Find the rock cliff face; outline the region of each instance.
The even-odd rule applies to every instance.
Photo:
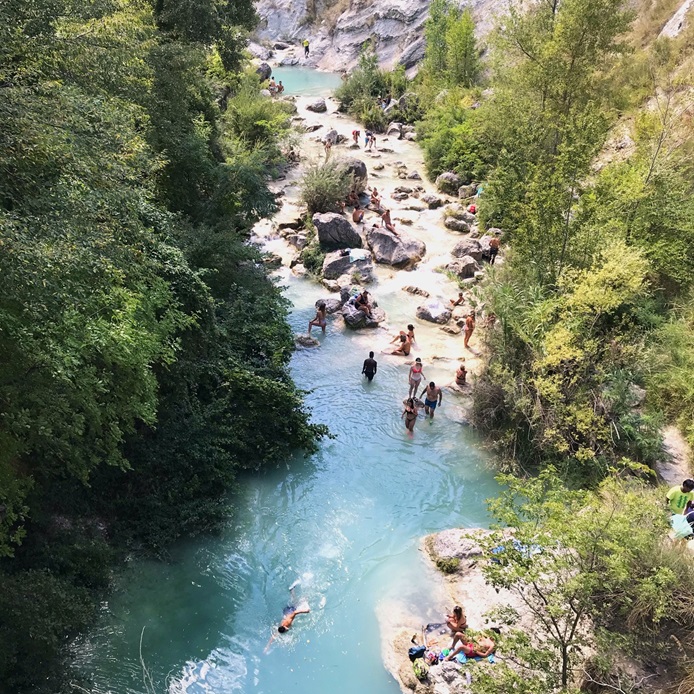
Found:
[[[331,71],[348,70],[356,65],[361,47],[369,39],[373,41],[382,66],[390,68],[402,63],[407,69],[414,67],[424,55],[424,24],[428,15],[430,0],[258,0],[256,5],[261,21],[257,34],[261,40],[297,42],[306,38],[310,41],[310,56],[306,64]],[[460,4],[470,7],[476,20],[478,35],[482,38],[492,29],[496,15],[507,7],[507,0],[471,0]]]

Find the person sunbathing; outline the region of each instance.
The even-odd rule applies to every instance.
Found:
[[[477,658],[475,657],[485,658],[495,652],[495,642],[487,636],[483,636],[479,638],[476,644],[467,636],[463,633],[459,632],[454,636],[451,653],[444,659],[448,661],[455,659],[459,653],[463,653],[469,658]],[[455,645],[458,640],[461,644],[456,647]]]
[[[396,236],[400,235],[395,231],[394,225],[391,218],[391,214],[389,209],[385,209],[381,216],[382,222],[382,226],[383,226],[394,235]]]

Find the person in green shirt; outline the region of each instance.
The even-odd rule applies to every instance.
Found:
[[[690,479],[685,479],[680,487],[676,486],[671,488],[667,493],[666,498],[670,511],[674,514],[685,514],[689,508],[694,502],[694,480]]]

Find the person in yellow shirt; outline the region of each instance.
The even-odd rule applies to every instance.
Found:
[[[690,479],[685,479],[681,486],[672,487],[667,493],[666,498],[670,511],[674,514],[686,514],[690,506],[694,504],[694,480]]]

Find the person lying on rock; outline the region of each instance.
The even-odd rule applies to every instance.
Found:
[[[391,214],[389,209],[385,209],[381,215],[382,225],[395,236],[399,236],[395,229],[391,218]]]
[[[366,314],[370,319],[372,316],[372,309],[371,305],[369,301],[369,294],[365,289],[355,298],[355,304],[356,308]]]
[[[454,636],[451,651],[445,660],[449,661],[455,659],[459,653],[463,653],[470,658],[478,657],[485,658],[495,652],[495,642],[489,637],[484,635],[478,639],[476,644],[463,633],[460,632]],[[460,644],[456,647],[457,641]]]
[[[459,292],[457,299],[451,299],[450,302],[453,308],[454,307],[464,304],[464,299],[463,292]]]

